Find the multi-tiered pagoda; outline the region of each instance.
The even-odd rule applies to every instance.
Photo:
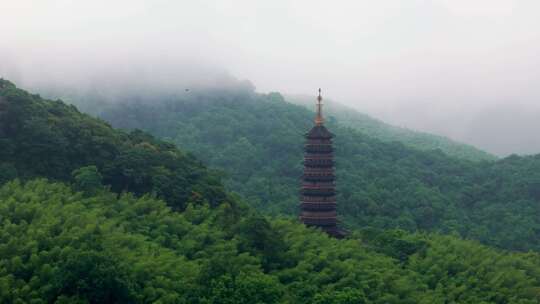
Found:
[[[324,125],[324,119],[322,113],[322,102],[321,91],[319,88],[319,95],[317,99],[317,111],[315,121],[315,126],[305,135],[306,139],[304,161],[304,173],[302,178],[301,199],[301,210],[300,219],[305,225],[318,227],[334,237],[342,237],[343,233],[338,227],[336,204],[335,178],[332,141],[333,135]]]

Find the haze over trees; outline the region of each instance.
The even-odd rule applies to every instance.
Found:
[[[296,0],[236,1],[108,0],[76,1],[5,0],[0,3],[0,304],[540,304],[540,85],[540,0],[324,1]],[[307,148],[305,134],[314,126],[314,92],[322,88],[324,125],[334,134],[331,163],[327,140],[313,138]],[[301,221],[334,223],[337,214],[339,239]],[[309,213],[300,214],[301,201],[310,201]],[[304,156],[308,162],[307,176],[302,173]]]
[[[61,101],[44,100],[38,95],[33,95],[17,88],[8,81],[0,80],[0,89],[4,114],[0,126],[1,160],[0,182],[15,178],[28,179],[43,176],[56,180],[63,181],[71,179],[73,172],[83,177],[87,171],[81,171],[80,167],[95,166],[102,176],[104,182],[115,192],[129,191],[136,194],[153,193],[167,200],[174,208],[182,209],[193,193],[213,193],[212,203],[218,198],[225,196],[224,190],[215,173],[211,172],[191,155],[179,151],[171,144],[159,141],[145,133],[138,131],[127,133],[112,129],[108,124],[79,112],[75,106],[68,106]]]
[[[495,156],[472,146],[454,141],[446,137],[420,132],[416,132],[411,130],[390,125],[385,123],[366,114],[361,113],[356,110],[326,98],[324,108],[327,116],[334,117],[339,121],[340,125],[351,127],[369,136],[388,142],[400,142],[410,147],[420,150],[440,150],[447,154],[458,158],[476,161],[481,160],[496,160]],[[298,95],[288,95],[284,98],[289,102],[305,106],[309,110],[313,110],[313,101],[315,97]]]
[[[413,231],[420,230],[456,234],[502,248],[517,250],[540,249],[540,208],[538,192],[540,181],[540,156],[513,156],[496,161],[475,162],[451,157],[440,151],[419,151],[397,142],[380,141],[341,123],[339,119],[330,117],[326,124],[336,135],[335,141],[338,183],[338,208],[345,225],[352,228],[372,227],[382,229],[397,228]],[[312,125],[313,113],[303,107],[287,103],[279,93],[260,94],[247,90],[202,90],[180,95],[164,95],[146,99],[127,99],[101,108],[101,117],[122,129],[143,129],[195,154],[213,167],[223,170],[227,174],[226,185],[241,195],[254,207],[269,214],[297,215],[298,189],[301,166],[303,135]]]
[[[214,171],[208,169],[193,157],[162,141],[140,131],[129,134],[115,130],[104,122],[84,114],[60,101],[46,100],[18,89],[3,79],[0,83],[1,111],[14,119],[2,120],[0,138],[3,149],[0,158],[3,173],[0,190],[0,302],[5,303],[300,303],[336,304],[357,303],[506,303],[535,304],[540,300],[540,256],[536,253],[513,253],[450,236],[389,230],[366,229],[352,232],[346,240],[337,240],[288,218],[270,218],[261,215],[236,196],[225,191]],[[274,112],[274,103],[291,110],[276,94],[249,101]],[[177,192],[162,192],[160,186],[169,179],[183,181]],[[374,145],[373,149],[401,146],[385,144],[356,135],[363,145]],[[435,153],[426,162],[450,159],[442,154]],[[146,178],[132,180],[134,164],[142,168],[138,175]],[[305,110],[297,106],[290,115],[302,117]],[[400,153],[413,153],[402,146]],[[416,152],[419,158],[430,154]],[[57,145],[68,150],[59,151]]]

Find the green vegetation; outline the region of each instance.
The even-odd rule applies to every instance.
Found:
[[[400,142],[409,147],[421,150],[440,150],[449,155],[458,158],[475,161],[488,160],[496,160],[495,156],[469,145],[457,142],[445,137],[427,133],[414,131],[404,128],[393,126],[359,112],[354,109],[330,100],[325,100],[325,113],[336,118],[340,125],[351,127],[369,136],[388,142]],[[300,96],[287,96],[286,100],[306,107],[310,110],[313,110],[313,101],[316,97]]]
[[[90,197],[72,191],[67,185],[38,180],[26,183],[9,182],[0,189],[0,303],[313,303],[324,304],[369,303],[472,303],[503,303],[536,304],[540,299],[540,257],[536,254],[516,254],[500,252],[475,243],[437,235],[410,235],[397,231],[381,232],[367,231],[340,242],[289,220],[268,220],[247,210],[224,203],[214,208],[192,203],[182,212],[174,212],[163,202],[148,196],[137,198],[129,193],[120,196],[102,189]]]
[[[342,126],[334,119],[329,119],[327,124],[336,137],[336,150],[339,211],[345,224],[350,228],[373,227],[383,229],[401,228],[410,231],[422,230],[444,233],[457,233],[466,238],[479,240],[483,243],[514,250],[540,250],[540,196],[538,192],[540,181],[540,155],[524,157],[513,156],[497,161],[473,162],[450,157],[439,151],[421,151],[409,148],[399,142],[384,142],[365,135],[351,128]],[[140,128],[190,151],[212,166],[228,173],[227,186],[240,194],[253,206],[269,214],[297,215],[299,179],[301,172],[303,134],[312,126],[313,113],[305,108],[288,103],[277,93],[261,95],[247,90],[189,92],[180,96],[158,96],[144,102],[126,102],[113,105],[102,112],[102,117],[117,127],[128,129]]]
[[[10,82],[0,81],[0,88],[0,246],[0,303],[244,303],[389,304],[498,303],[534,304],[540,302],[540,256],[537,252],[515,253],[492,248],[454,236],[368,228],[380,226],[376,221],[391,220],[391,214],[352,214],[351,220],[365,220],[365,228],[353,231],[346,240],[337,240],[286,217],[269,218],[261,215],[238,198],[225,192],[216,173],[207,169],[193,157],[140,131],[125,134],[58,101],[49,101],[17,89]],[[160,114],[164,119],[152,120],[163,133],[177,117],[175,132],[188,127],[176,137],[192,144],[191,149],[224,168],[231,168],[230,185],[246,192],[249,202],[266,211],[292,210],[297,203],[292,196],[301,153],[299,130],[310,125],[310,113],[301,108],[287,104],[277,94],[257,95],[247,92],[214,101],[210,98],[222,93],[204,96],[206,111],[198,101],[164,103],[156,106],[120,105],[125,111],[125,124]],[[537,158],[510,157],[499,162],[478,164],[454,160],[441,153],[416,152],[398,144],[381,143],[347,128],[331,125],[339,136],[341,173],[354,195],[367,200],[372,195],[383,197],[406,193],[399,182],[411,177],[425,199],[435,197],[450,204],[449,196],[465,182],[476,181],[463,193],[469,200],[458,201],[465,206],[498,212],[505,208],[504,219],[522,224],[526,211],[534,214],[538,199]],[[475,197],[521,198],[499,206]],[[217,148],[213,150],[196,150],[196,138],[205,139],[198,148]],[[230,127],[234,120],[252,129]],[[530,226],[514,228],[532,229],[538,220],[530,218]],[[513,230],[504,230],[512,240],[516,240]],[[360,200],[358,210],[364,213],[367,207]],[[198,129],[196,122],[213,126]],[[365,184],[351,185],[366,176]],[[342,188],[341,201],[349,198]],[[355,205],[343,205],[349,213]],[[402,222],[396,221],[387,226],[400,226]],[[398,168],[404,176],[392,175]],[[503,237],[495,231],[486,235]],[[340,142],[349,138],[353,140],[352,144]],[[360,164],[364,170],[350,170]],[[428,209],[431,201],[421,201]],[[503,221],[500,228],[511,224]],[[246,188],[238,188],[243,180]]]
[[[0,80],[0,178],[0,183],[15,178],[28,179],[41,176],[60,181],[71,181],[73,176],[82,187],[87,183],[96,183],[87,179],[92,178],[92,170],[99,170],[100,179],[115,192],[129,191],[137,194],[154,193],[163,198],[173,207],[182,209],[189,200],[207,200],[212,203],[224,198],[225,193],[217,175],[209,171],[197,160],[192,156],[181,152],[172,145],[155,139],[151,136],[139,131],[134,131],[129,134],[115,130],[104,122],[81,113],[73,106],[69,106],[60,101],[45,100],[38,95],[33,95],[17,88],[8,81]],[[95,166],[95,168],[80,169],[88,166]]]

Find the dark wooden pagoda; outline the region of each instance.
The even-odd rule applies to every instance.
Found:
[[[332,139],[334,135],[324,126],[324,119],[322,113],[322,102],[321,91],[319,88],[319,95],[317,99],[317,111],[315,121],[315,125],[305,136],[306,138],[304,160],[304,173],[302,177],[300,219],[305,225],[319,227],[330,235],[336,237],[340,238],[344,236],[344,232],[338,228],[338,224],[336,206],[336,197],[334,165]]]

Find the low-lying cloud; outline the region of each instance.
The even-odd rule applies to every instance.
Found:
[[[501,155],[540,152],[539,122],[540,86],[536,85],[540,73],[540,21],[537,17],[540,2],[531,0],[489,0],[333,1],[164,1],[122,0],[114,1],[21,0],[1,2],[0,7],[0,77],[11,79],[24,87],[39,89],[58,86],[89,90],[98,87],[157,90],[196,85],[218,85],[236,81],[234,77],[250,80],[261,92],[278,91],[293,94],[310,94],[323,87],[327,96],[400,126],[446,135]]]

